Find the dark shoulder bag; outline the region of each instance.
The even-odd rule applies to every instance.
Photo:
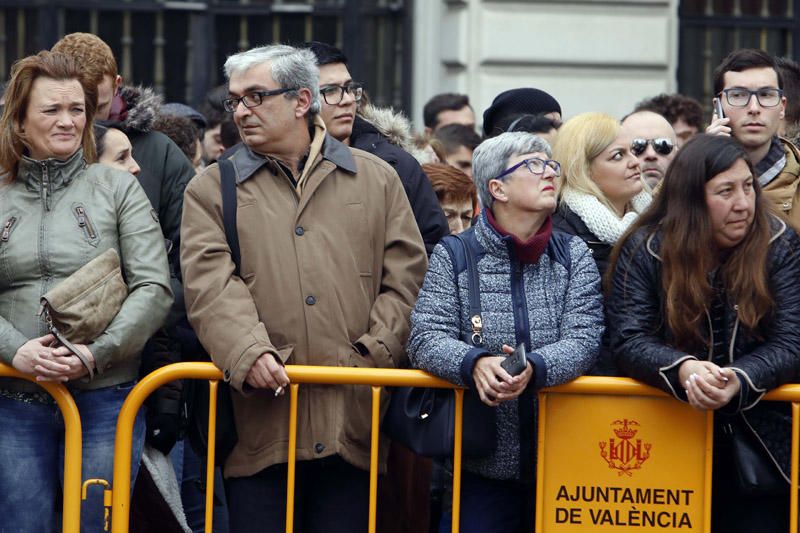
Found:
[[[391,439],[407,447],[419,455],[436,458],[445,458],[453,455],[455,419],[455,395],[453,390],[432,388],[398,387],[393,390],[383,425],[383,431]],[[462,453],[464,457],[473,458],[485,457],[496,449],[496,410],[481,401],[476,391],[468,390],[464,394]],[[457,235],[452,238],[445,238],[442,242],[454,260],[454,267],[457,280],[459,271],[456,259],[457,250],[450,249],[450,242],[458,242],[463,250],[468,275],[471,331],[462,334],[462,340],[474,346],[482,346],[482,323],[479,284],[476,259],[470,246],[463,235]]]
[[[743,494],[755,496],[775,496],[787,494],[790,488],[790,484],[783,476],[778,466],[771,457],[752,429],[748,425],[740,413],[729,421],[723,424],[723,429],[721,447],[727,447],[733,461],[733,470],[738,488]]]
[[[237,204],[235,174],[232,161],[226,160],[218,160],[221,178],[221,185],[223,220],[224,229],[235,267],[235,274],[240,276],[241,260],[236,218]],[[208,434],[209,424],[208,420],[209,388],[206,383],[189,380],[191,390],[186,395],[191,397],[187,403],[190,407],[187,436],[195,452],[203,458],[208,454]],[[220,380],[217,392],[217,405],[215,461],[216,466],[222,466],[239,439],[233,414],[233,404],[230,385]],[[212,361],[207,353],[202,352],[200,360]]]

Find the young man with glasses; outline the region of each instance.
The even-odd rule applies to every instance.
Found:
[[[318,71],[313,53],[282,45],[270,45],[229,56],[224,66],[230,92],[223,105],[232,114],[244,143],[229,156],[235,180],[236,229],[242,258],[236,265],[223,221],[230,204],[222,200],[220,164],[212,164],[191,181],[186,190],[183,215],[181,256],[188,316],[202,343],[231,386],[238,441],[225,462],[231,531],[281,532],[285,530],[289,408],[289,378],[284,364],[342,367],[392,367],[404,365],[410,313],[427,266],[424,247],[397,174],[375,156],[349,148],[329,135],[318,115],[320,104]],[[301,387],[298,397],[296,490],[294,516],[295,531],[341,533],[366,532],[369,527],[370,387],[311,386]]]
[[[783,93],[783,80],[774,58],[762,50],[742,49],[733,52],[726,57],[714,72],[714,91],[719,104],[715,107],[722,110],[724,117],[716,116],[705,132],[712,134],[731,135],[741,143],[753,162],[759,182],[767,198],[796,230],[800,230],[800,199],[798,189],[800,182],[800,151],[790,142],[777,135],[786,107],[786,99]]]
[[[622,126],[629,132],[632,139],[630,150],[639,159],[642,175],[649,186],[654,189],[663,178],[669,165],[676,153],[676,145],[677,141],[674,129],[664,117],[651,111],[640,111],[628,115],[622,122]]]
[[[314,41],[302,45],[315,54],[320,72],[321,116],[330,135],[345,144],[371,153],[389,163],[399,175],[427,250],[428,255],[441,238],[449,233],[448,224],[431,185],[418,163],[405,148],[412,146],[407,119],[389,109],[380,109],[367,105],[360,105],[364,92],[361,84],[353,81],[347,66],[348,60],[341,50],[326,43]]]

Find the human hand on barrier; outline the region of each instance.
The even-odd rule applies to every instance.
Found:
[[[21,346],[15,354],[12,360],[12,366],[19,371],[28,374],[37,374],[37,379],[48,378],[54,381],[66,381],[63,379],[59,379],[61,375],[67,368],[63,363],[55,359],[53,355],[54,349],[50,346],[55,342],[55,338],[51,333],[42,337],[31,339]]]
[[[734,396],[739,393],[740,383],[732,370],[720,367],[708,361],[686,361],[680,366],[679,375],[687,394],[687,398],[691,406],[699,410],[715,410],[727,405]]]
[[[507,356],[488,356],[480,357],[476,362],[472,374],[481,400],[488,405],[497,406],[502,402],[516,398],[523,392],[532,375],[532,369],[530,363],[521,374],[512,377],[501,365]],[[503,353],[512,354],[515,348],[503,344]]]
[[[263,353],[255,362],[246,376],[245,382],[252,387],[258,389],[264,389],[268,388],[275,391],[276,396],[284,393],[290,382],[284,366],[270,353]]]
[[[59,346],[53,349],[53,355],[59,363],[68,367],[65,371],[62,372],[60,381],[67,381],[79,379],[88,374],[89,370],[77,356],[72,353],[69,349],[63,346]],[[94,356],[89,348],[83,344],[74,344],[75,348],[81,351],[92,368],[96,367]],[[36,378],[40,381],[49,381],[49,378]]]
[[[704,133],[711,135],[730,136],[732,131],[729,125],[730,121],[729,117],[718,118],[715,113],[712,121],[706,129]]]

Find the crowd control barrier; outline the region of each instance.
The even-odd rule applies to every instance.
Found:
[[[286,533],[293,533],[297,424],[297,400],[301,384],[366,385],[372,387],[372,413],[369,512],[369,533],[375,533],[377,513],[378,453],[381,387],[412,386],[453,389],[456,394],[453,493],[453,532],[459,532],[461,471],[461,423],[463,411],[463,389],[420,370],[414,370],[286,365],[286,370],[291,383],[289,388],[290,402],[287,490]],[[127,533],[129,529],[130,499],[130,469],[133,423],[137,413],[146,398],[156,389],[164,384],[177,379],[196,379],[209,380],[210,387],[208,453],[206,479],[206,532],[211,533],[212,527],[216,407],[216,393],[219,380],[223,377],[221,371],[211,363],[192,362],[168,365],[157,370],[142,379],[129,394],[120,412],[116,433],[111,517],[112,533]]]
[[[62,533],[80,533],[82,450],[82,432],[80,416],[76,405],[67,388],[58,383],[36,381],[35,376],[22,373],[10,366],[0,363],[0,376],[27,380],[38,385],[47,391],[55,400],[61,411],[65,428],[63,497],[62,520]]]
[[[537,531],[580,531],[582,525],[596,529],[632,529],[638,532],[672,529],[709,533],[710,529],[711,477],[711,453],[713,445],[713,413],[695,411],[658,390],[626,378],[582,377],[570,383],[540,391],[538,476],[537,481]],[[631,505],[636,514],[619,515],[610,509],[588,511],[562,507],[560,511],[546,510],[548,462],[552,458],[568,460],[571,469],[580,472],[583,467],[570,447],[588,439],[568,428],[581,426],[581,421],[599,417],[607,432],[598,440],[591,434],[588,440],[595,449],[596,460],[600,460],[623,481],[643,473],[645,463],[658,464],[657,456],[664,452],[662,445],[649,442],[642,423],[628,409],[638,410],[648,398],[660,402],[648,423],[676,431],[689,430],[692,424],[697,438],[689,445],[680,442],[671,452],[672,457],[660,466],[662,478],[674,474],[677,462],[674,454],[700,452],[693,468],[701,483],[694,488],[644,487],[585,487],[576,492],[571,486],[549,491],[550,499],[557,502],[588,501],[588,488],[608,499],[609,495]],[[286,369],[290,379],[290,425],[287,486],[287,533],[293,532],[293,521],[297,417],[297,397],[301,384],[351,384],[371,386],[373,391],[369,516],[369,532],[374,533],[376,528],[380,389],[385,386],[416,386],[454,389],[456,396],[453,496],[453,532],[459,532],[461,469],[461,425],[463,410],[463,389],[418,370],[296,366],[288,365]],[[131,442],[134,418],[147,396],[163,384],[178,379],[201,379],[210,381],[209,428],[209,452],[206,493],[206,532],[212,531],[213,466],[216,411],[216,389],[222,374],[212,363],[178,363],[161,368],[145,377],[130,393],[120,412],[116,434],[111,523],[113,533],[126,533],[129,527]],[[791,402],[792,415],[790,533],[798,533],[798,471],[800,435],[800,385],[785,385],[767,394],[763,400]],[[699,514],[693,515],[688,511],[647,511],[646,505],[691,505],[690,500],[699,504]],[[613,420],[599,414],[596,404],[611,398]],[[682,419],[678,422],[661,418],[665,411],[674,409]],[[578,396],[578,409],[573,398],[562,406],[559,396]],[[569,472],[556,464],[555,474],[567,477]],[[546,524],[549,511],[557,527]],[[567,445],[559,444],[553,433],[567,441]],[[624,412],[619,412],[619,402],[625,402]],[[592,396],[592,402],[585,401],[587,394]],[[584,479],[592,474],[583,470]],[[552,426],[553,420],[564,425]],[[628,503],[625,496],[636,499]],[[559,435],[565,427],[567,435]],[[586,478],[586,486],[594,481]]]
[[[540,391],[537,472],[537,498],[536,531],[540,533],[565,532],[575,533],[604,530],[645,532],[671,530],[709,533],[711,526],[711,489],[713,434],[713,411],[700,412],[659,390],[627,378],[583,377],[572,382]],[[798,432],[800,428],[800,385],[785,385],[767,394],[763,400],[792,402],[792,422],[790,516],[790,533],[798,533]]]

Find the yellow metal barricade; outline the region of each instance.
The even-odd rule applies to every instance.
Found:
[[[71,395],[63,385],[56,383],[36,381],[35,376],[24,374],[7,365],[0,363],[0,376],[27,380],[44,388],[55,400],[61,411],[65,427],[65,440],[62,529],[63,533],[80,533],[81,484],[82,454],[82,433],[81,422],[77,407]]]
[[[559,393],[587,395],[587,402],[591,402],[591,397],[601,395],[625,396],[636,402],[636,396],[662,397],[671,401],[677,401],[664,392],[627,378],[593,377],[581,377],[574,381],[560,386],[544,389],[543,393]],[[792,411],[792,433],[790,478],[791,482],[790,497],[790,533],[798,533],[798,465],[800,461],[800,384],[783,385],[764,396],[763,401],[777,401],[790,402]],[[703,474],[708,481],[704,494],[701,495],[704,519],[701,531],[710,531],[711,495],[712,456],[711,456],[713,412],[705,412],[706,433],[710,437],[705,439],[706,451],[703,468]],[[544,481],[540,470],[537,482],[537,497],[542,498]],[[542,527],[543,517],[537,514],[537,530],[548,531]],[[693,450],[700,451],[703,444],[699,443]],[[547,436],[540,433],[539,437],[547,440]],[[642,530],[641,526],[635,529]]]
[[[286,532],[292,533],[293,524],[297,426],[297,398],[301,384],[372,385],[372,413],[369,512],[369,532],[376,532],[380,396],[381,387],[411,386],[454,389],[456,395],[453,492],[453,533],[459,532],[461,468],[461,423],[463,415],[463,390],[446,381],[419,370],[301,366],[286,365],[286,370],[290,380],[290,418],[288,458]],[[214,450],[216,418],[216,387],[223,374],[211,363],[174,363],[157,370],[142,379],[126,398],[118,419],[115,447],[114,470],[114,486],[112,490],[112,533],[127,533],[129,528],[130,500],[130,468],[133,424],[136,414],[147,397],[156,389],[166,383],[179,379],[201,379],[210,381],[208,453],[206,479],[206,532],[212,532]]]
[[[374,533],[376,529],[380,387],[412,386],[454,389],[456,396],[453,496],[453,533],[459,532],[461,472],[461,433],[463,413],[463,389],[419,370],[326,367],[289,365],[285,368],[292,383],[289,388],[290,402],[286,527],[287,533],[293,532],[294,495],[297,433],[297,398],[301,384],[339,384],[369,385],[373,388],[369,514],[369,532]],[[179,379],[198,379],[210,381],[208,454],[206,478],[206,532],[212,532],[216,406],[216,392],[218,383],[223,377],[221,371],[211,363],[196,362],[168,365],[146,376],[130,393],[123,406],[119,416],[116,435],[111,520],[113,533],[127,533],[129,526],[130,502],[130,466],[133,424],[136,414],[147,397],[156,389],[166,383]],[[589,395],[608,394],[619,396],[667,396],[662,392],[626,378],[582,377],[570,383],[544,391]],[[800,385],[786,385],[769,393],[763,400],[792,402],[792,424],[791,469],[790,533],[797,533],[798,501],[798,474],[800,418]],[[710,488],[702,496],[707,516],[710,516]],[[705,474],[710,480],[710,454],[705,463]],[[712,416],[707,416],[709,431]]]

